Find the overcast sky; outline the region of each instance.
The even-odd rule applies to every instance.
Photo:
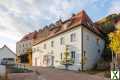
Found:
[[[15,52],[16,41],[20,40],[23,36],[24,35],[35,30],[37,30],[48,24],[53,23],[60,18],[65,19],[69,18],[72,14],[72,13],[76,13],[84,9],[89,16],[94,21],[98,20],[107,15],[113,13],[119,13],[120,11],[120,0],[0,0],[0,47],[1,47],[5,44],[11,49]]]

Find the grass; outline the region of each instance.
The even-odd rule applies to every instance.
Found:
[[[12,68],[12,72],[10,73],[23,73],[27,72],[31,72],[33,71],[26,68],[18,68],[14,67],[16,68]]]

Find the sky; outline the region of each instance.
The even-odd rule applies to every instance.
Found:
[[[20,40],[24,35],[44,27],[45,25],[49,25],[50,23],[54,23],[58,20],[60,19],[64,20],[70,18],[73,13],[77,13],[81,11],[81,10],[85,10],[88,15],[94,22],[110,14],[115,13],[120,13],[120,0],[0,0],[0,46],[1,48],[4,44],[6,45],[12,50],[15,52],[16,50],[16,42]]]

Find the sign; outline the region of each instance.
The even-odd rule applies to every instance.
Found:
[[[114,70],[112,71],[111,72],[111,80],[120,80],[119,74],[120,75],[118,70]]]

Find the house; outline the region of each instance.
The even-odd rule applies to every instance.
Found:
[[[93,67],[99,59],[104,48],[104,46],[105,42],[104,42],[102,33],[97,28],[93,23],[84,10],[83,10],[77,14],[73,15],[72,16],[70,19],[64,21],[60,20],[55,23],[45,27],[37,33],[37,35],[34,41],[34,43],[32,49],[32,65],[35,66],[50,67],[54,67],[62,69],[66,68],[65,67],[63,63],[62,65],[62,62],[65,58],[64,54],[66,51],[67,50],[69,57],[69,58],[73,60],[73,63],[69,65],[68,69],[71,70],[85,70],[93,68]]]
[[[21,40],[16,43],[16,48],[17,60],[17,64],[22,64],[30,66],[32,65],[32,47],[33,43],[32,45],[33,41],[33,40],[35,36],[36,32],[31,32],[33,33],[30,33],[24,36]]]
[[[4,65],[5,64],[15,64],[16,62],[16,54],[10,49],[5,45],[1,48],[0,49],[0,64]]]

